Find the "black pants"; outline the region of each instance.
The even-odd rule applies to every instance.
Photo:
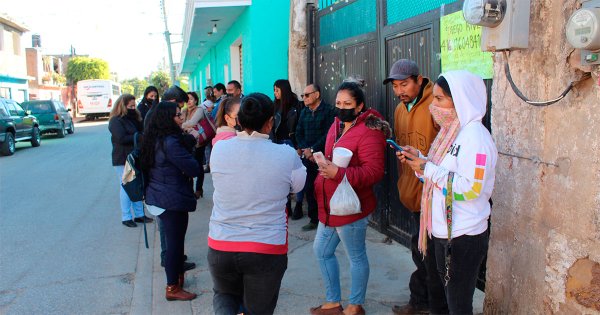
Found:
[[[203,147],[198,147],[195,149],[194,156],[198,163],[201,169],[204,164],[205,158],[205,152],[206,146],[201,146]],[[202,170],[197,178],[196,182],[195,191],[202,191],[203,184],[205,175],[203,171],[204,170]]]
[[[286,270],[288,260],[287,255],[270,255],[266,254],[220,251],[209,248],[207,258],[214,287],[213,308],[216,315],[226,315],[237,314],[241,312],[249,314],[273,314],[278,298],[281,281]]]
[[[439,278],[438,274],[436,258],[433,241],[428,238],[427,254],[424,258],[418,248],[418,244],[420,220],[420,212],[412,213],[413,222],[417,228],[416,234],[412,234],[411,245],[412,258],[417,268],[411,276],[409,281],[410,297],[409,303],[415,307],[428,308],[432,314],[448,314],[448,308],[445,293],[442,281]]]
[[[465,235],[452,239],[451,244],[450,279],[448,283],[445,287],[445,293],[447,298],[450,314],[473,314],[472,306],[473,300],[473,296],[480,268],[488,249],[489,235],[488,229],[486,231],[478,235],[471,236]],[[440,279],[443,280],[446,274],[445,259],[447,240],[443,239],[434,238],[437,267]]]
[[[183,262],[185,237],[188,225],[189,216],[188,212],[165,210],[159,217],[165,233],[166,243],[165,271],[168,285],[174,285],[178,283],[179,275],[184,273]]]
[[[317,164],[306,159],[302,159],[303,164],[306,168],[307,172],[306,180],[304,188],[304,194],[307,201],[308,207],[308,217],[310,218],[310,222],[314,223],[318,223],[318,205],[315,196],[315,191],[314,182],[318,174],[318,168]]]

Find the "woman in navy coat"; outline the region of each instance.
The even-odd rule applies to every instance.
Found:
[[[167,279],[166,300],[193,300],[197,295],[183,290],[184,278],[184,248],[185,236],[188,224],[189,212],[195,211],[196,205],[196,200],[193,189],[193,177],[197,177],[202,171],[200,166],[192,154],[194,145],[196,141],[192,135],[185,134],[181,128],[183,121],[180,110],[175,102],[161,102],[148,122],[148,126],[145,132],[141,154],[142,166],[147,181],[146,188],[146,202],[149,209],[158,214],[165,229],[167,245],[165,268]]]

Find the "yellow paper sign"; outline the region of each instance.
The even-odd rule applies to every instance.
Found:
[[[442,72],[454,70],[466,70],[479,75],[484,79],[493,79],[493,67],[492,52],[481,52],[481,27],[468,24],[463,17],[462,10],[442,17],[440,27],[441,64]]]

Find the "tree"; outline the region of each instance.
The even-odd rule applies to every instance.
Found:
[[[130,83],[126,82],[122,82],[121,85],[121,90],[123,94],[131,94],[135,96],[134,92],[134,88]]]
[[[150,78],[150,83],[154,86],[159,90],[159,95],[163,95],[166,90],[168,89],[171,84],[171,82],[170,77],[168,73],[164,71],[157,71],[152,74]]]
[[[123,90],[125,90],[126,85],[128,87],[126,88],[132,87],[131,88],[128,93],[132,94],[133,95],[137,98],[138,98],[142,97],[144,92],[146,88],[149,84],[145,79],[133,78],[132,79],[128,79],[121,81],[121,85]]]
[[[67,80],[73,84],[76,84],[78,81],[90,79],[110,79],[109,66],[107,62],[103,60],[98,58],[82,57],[74,57],[68,61],[66,76]]]

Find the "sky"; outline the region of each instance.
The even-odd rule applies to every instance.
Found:
[[[118,74],[119,80],[146,77],[163,63],[169,63],[164,32],[164,22],[162,18],[161,0],[102,0],[96,1],[80,0],[0,0],[0,12],[5,13],[15,21],[24,23],[29,30],[23,37],[23,47],[31,47],[31,34],[40,34],[43,54],[70,54],[71,44],[75,49],[77,54],[104,59],[109,63],[110,71]],[[186,0],[164,0],[166,8],[169,31],[173,34],[182,34]],[[181,35],[171,35],[172,45],[174,63],[179,62],[181,54]]]

